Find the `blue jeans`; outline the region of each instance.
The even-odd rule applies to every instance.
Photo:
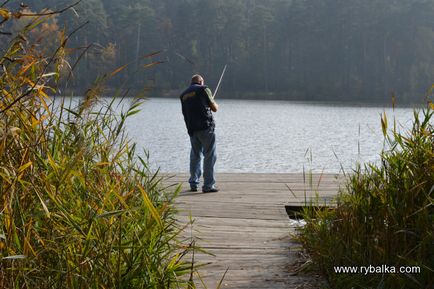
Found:
[[[213,188],[215,183],[214,172],[214,167],[216,160],[216,151],[215,134],[213,128],[208,130],[196,131],[190,138],[191,143],[190,164],[190,177],[189,182],[191,188],[196,188],[198,187],[201,174],[201,165],[202,153],[204,157],[203,170],[204,184],[202,188],[204,190],[208,190]]]

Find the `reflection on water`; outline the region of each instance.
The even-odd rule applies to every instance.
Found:
[[[401,130],[411,124],[413,110],[408,108],[386,109],[379,107],[364,107],[280,101],[219,100],[220,109],[216,116],[217,151],[218,155],[216,166],[217,172],[300,172],[311,169],[315,171],[338,172],[342,166],[347,169],[354,167],[356,162],[376,162],[383,145],[383,138],[380,122],[380,114],[385,110],[391,124],[394,117],[400,125]],[[138,146],[149,151],[151,163],[166,172],[188,172],[190,142],[182,116],[179,99],[150,99],[145,102],[140,113],[132,117],[127,124],[128,133]]]
[[[301,228],[299,227],[304,227],[306,225],[306,221],[302,219],[298,220],[296,220],[290,219],[289,222],[290,227]]]

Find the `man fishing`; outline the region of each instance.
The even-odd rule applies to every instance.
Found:
[[[190,177],[189,181],[191,191],[196,192],[200,183],[201,169],[201,159],[203,154],[204,158],[203,167],[203,173],[204,183],[202,187],[202,192],[206,193],[211,192],[219,192],[215,184],[214,167],[216,160],[216,146],[214,128],[215,130],[215,123],[212,111],[217,113],[218,105],[215,101],[210,89],[204,84],[204,80],[202,76],[197,74],[192,76],[191,85],[181,94],[180,98],[182,106],[182,111],[190,139],[191,144],[190,161]]]

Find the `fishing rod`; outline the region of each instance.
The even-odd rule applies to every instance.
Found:
[[[216,95],[222,80],[227,67],[227,64],[225,64],[224,68],[221,75],[218,83],[214,92],[213,97],[214,99]]]

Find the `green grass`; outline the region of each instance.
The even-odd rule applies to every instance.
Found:
[[[434,188],[434,144],[433,109],[431,105],[420,113],[415,112],[412,129],[405,133],[398,133],[395,128],[388,132],[386,115],[382,117],[382,125],[388,149],[381,152],[381,164],[368,164],[363,167],[359,166],[349,176],[345,188],[341,189],[337,201],[337,207],[332,210],[317,210],[312,214],[311,208],[306,209],[304,216],[307,222],[298,238],[303,244],[320,270],[325,274],[332,288],[434,288],[434,208],[433,204]],[[420,267],[420,273],[406,274],[401,273],[391,274],[339,274],[334,272],[334,266],[370,266],[378,266],[384,265],[393,266],[416,266]]]
[[[56,83],[61,77],[61,68],[67,60],[65,35],[54,55],[44,56],[40,49],[23,36],[40,22],[40,17],[36,17],[21,35],[11,40],[9,48],[1,57],[0,97],[0,288],[189,288],[195,286],[188,278],[195,267],[185,257],[193,249],[188,240],[179,242],[181,229],[174,219],[173,199],[179,191],[179,187],[171,190],[165,188],[159,175],[149,169],[146,159],[138,157],[135,145],[129,141],[124,129],[126,119],[139,111],[140,99],[135,99],[124,113],[117,115],[114,110],[114,100],[108,104],[102,104],[98,100],[103,91],[103,82],[99,81],[87,93],[82,103],[74,107],[53,103],[47,92],[58,93]]]

